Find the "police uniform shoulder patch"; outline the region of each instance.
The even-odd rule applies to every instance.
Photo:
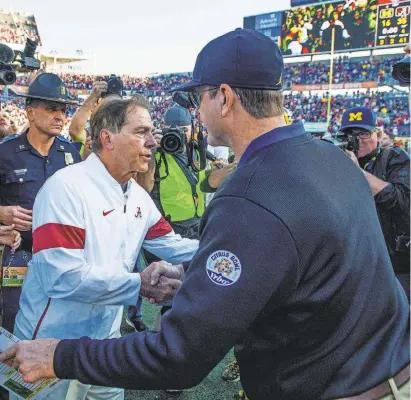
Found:
[[[241,265],[240,261],[237,256],[230,252],[226,250],[220,250],[214,252],[209,256],[207,260],[206,267],[207,274],[211,281],[218,285],[223,286],[229,286],[237,282],[240,277],[241,273]]]

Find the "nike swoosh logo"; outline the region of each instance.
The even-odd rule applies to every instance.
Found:
[[[113,209],[109,211],[103,211],[103,216],[106,216],[115,210]]]

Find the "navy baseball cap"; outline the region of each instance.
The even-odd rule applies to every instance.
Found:
[[[164,116],[164,123],[165,125],[176,126],[186,126],[191,125],[191,116],[188,110],[180,106],[173,106],[167,110]]]
[[[236,88],[281,90],[283,85],[284,64],[282,54],[277,44],[265,35],[253,30],[239,28],[209,42],[202,50],[197,57],[191,82],[182,85],[172,90],[190,92],[201,85],[218,86],[224,83]]]
[[[376,128],[377,124],[377,116],[373,111],[366,107],[355,107],[344,112],[342,118],[341,131],[351,128],[361,128],[366,130],[371,131]]]

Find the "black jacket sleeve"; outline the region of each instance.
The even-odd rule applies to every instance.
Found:
[[[376,195],[375,198],[376,205],[385,209],[385,211],[391,211],[408,216],[410,215],[410,159],[407,153],[400,149],[394,149],[387,165],[387,180],[390,184]]]
[[[83,383],[137,389],[189,388],[200,383],[203,379],[245,333],[270,299],[279,304],[283,302],[293,293],[299,278],[298,256],[293,238],[285,225],[274,215],[258,205],[244,198],[222,197],[214,200],[213,207],[206,211],[199,249],[186,274],[186,278],[174,301],[172,310],[163,317],[160,332],[140,332],[119,339],[93,340],[86,338],[71,340],[62,340],[57,347],[54,357],[54,367],[58,377],[66,379],[77,379]]]

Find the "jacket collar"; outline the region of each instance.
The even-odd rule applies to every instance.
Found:
[[[114,186],[116,186],[121,190],[121,186],[108,171],[104,164],[100,159],[95,153],[91,153],[88,158],[83,163],[87,164],[86,170],[91,173],[94,178],[99,177],[103,178],[104,181],[109,183]],[[128,181],[128,190],[130,185]]]
[[[254,153],[263,148],[286,139],[289,139],[297,136],[301,136],[307,134],[302,123],[293,124],[274,129],[258,137],[252,141],[246,149],[241,158],[239,162],[239,166],[246,164],[250,159]]]

